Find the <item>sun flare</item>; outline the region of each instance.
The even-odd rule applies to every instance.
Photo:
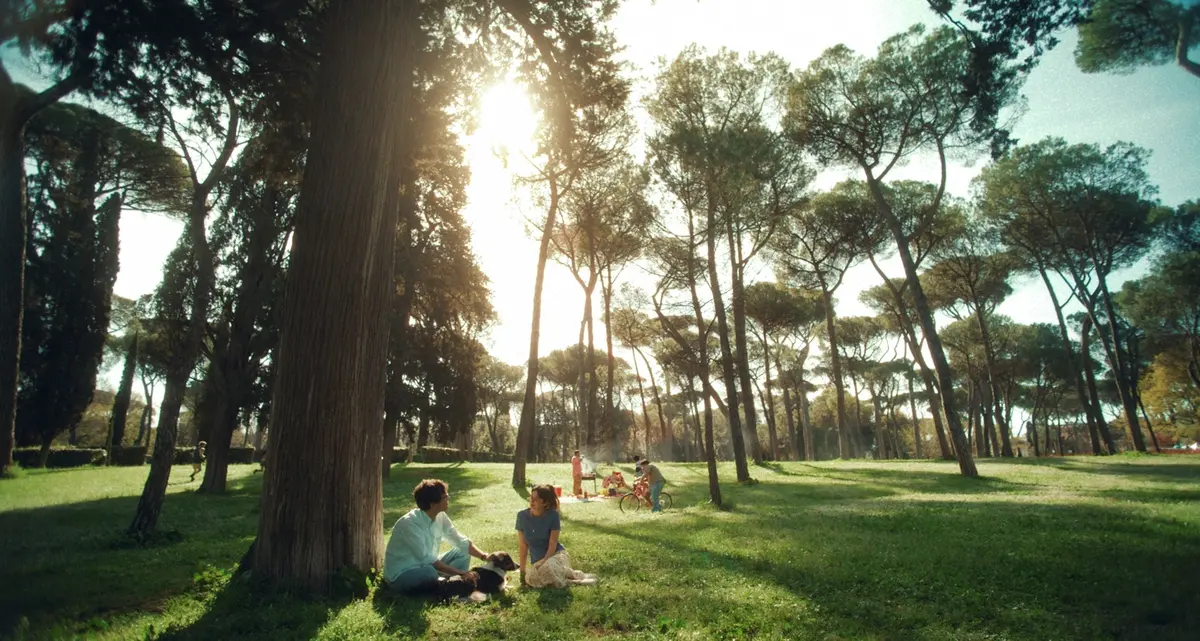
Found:
[[[523,87],[511,81],[504,81],[488,88],[481,97],[478,122],[479,126],[475,134],[482,143],[495,150],[511,153],[528,152],[533,146],[538,119],[528,95]]]

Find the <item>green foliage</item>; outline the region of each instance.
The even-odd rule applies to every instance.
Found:
[[[130,447],[122,447],[118,449],[114,448],[114,452],[112,458],[112,464],[119,466],[140,466],[145,464],[149,447],[143,446],[132,446]]]
[[[111,548],[107,542],[122,528],[144,478],[140,471],[118,468],[26,473],[0,486],[0,598],[12,606],[0,613],[0,635],[25,624],[29,637],[154,638],[329,639],[442,638],[574,638],[582,634],[620,638],[865,638],[879,635],[944,640],[1095,638],[1187,639],[1197,624],[1197,594],[1176,589],[1199,571],[1200,537],[1187,525],[1200,516],[1192,483],[1200,472],[1193,458],[1138,457],[1078,458],[980,464],[984,480],[962,479],[943,463],[780,463],[755,469],[759,484],[723,487],[733,510],[708,507],[702,465],[663,465],[677,507],[666,515],[624,514],[606,502],[564,506],[563,540],[577,568],[600,574],[601,585],[584,590],[513,590],[481,606],[443,605],[395,596],[375,584],[365,600],[315,600],[280,592],[263,593],[229,571],[255,535],[260,477],[247,466],[231,467],[229,496],[211,497],[170,486],[162,523],[187,534],[179,543],[152,548]],[[509,487],[508,465],[401,466],[384,485],[384,527],[411,509],[411,488],[420,478],[439,477],[451,483],[455,524],[486,551],[512,546],[511,519],[527,500]],[[570,471],[561,465],[531,465],[530,478],[564,484]],[[1000,543],[985,535],[999,528],[1011,535]],[[370,576],[353,576],[356,589],[371,585]],[[1172,549],[1171,563],[1162,563],[1163,549]]]
[[[17,439],[27,444],[53,440],[54,436],[77,425],[90,401],[107,336],[113,283],[118,269],[118,224],[122,207],[132,206],[149,210],[177,211],[181,206],[185,182],[179,158],[140,133],[90,109],[81,106],[61,104],[43,109],[27,128],[27,162],[29,166],[27,202],[32,227],[28,242]]]
[[[90,465],[97,466],[104,465],[108,456],[104,449],[94,448],[50,448],[46,464],[46,468],[70,468]],[[41,448],[35,447],[15,448],[13,455],[14,462],[23,467],[31,468],[36,466],[40,457]]]
[[[512,462],[512,454],[484,451],[476,451],[468,453],[458,449],[446,447],[425,446],[421,448],[415,458],[416,461],[424,463],[456,463],[464,461],[481,462]]]
[[[1076,65],[1086,73],[1110,72],[1130,73],[1142,66],[1160,65],[1174,60],[1176,43],[1179,36],[1179,23],[1183,18],[1184,10],[1178,3],[1167,0],[1096,0],[1088,19],[1079,25],[1079,39],[1075,52]]]
[[[979,210],[984,219],[998,230],[1001,242],[1020,252],[1027,261],[1071,276],[1078,291],[1087,279],[1096,287],[1113,271],[1133,264],[1147,252],[1155,238],[1154,233],[1158,215],[1155,200],[1156,190],[1146,173],[1147,150],[1128,143],[1119,143],[1103,148],[1094,144],[1070,144],[1059,138],[1048,138],[1036,143],[1016,148],[1011,154],[985,168],[976,180]],[[1088,290],[1078,293],[1089,300],[1094,295]]]

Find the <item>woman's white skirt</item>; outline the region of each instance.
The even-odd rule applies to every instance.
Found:
[[[536,588],[549,587],[563,588],[572,585],[591,585],[597,581],[597,577],[571,568],[569,554],[563,549],[540,563],[527,566],[525,577],[525,582],[528,586]]]

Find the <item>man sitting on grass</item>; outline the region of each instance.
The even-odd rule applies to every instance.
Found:
[[[393,528],[385,552],[384,577],[389,586],[403,594],[438,596],[439,581],[452,576],[462,576],[464,581],[473,581],[475,575],[468,573],[471,556],[487,561],[488,554],[479,550],[469,539],[458,532],[447,514],[450,496],[447,483],[437,479],[425,479],[414,488],[413,496],[418,507],[398,519]],[[449,542],[451,549],[439,556],[438,552],[441,541]]]

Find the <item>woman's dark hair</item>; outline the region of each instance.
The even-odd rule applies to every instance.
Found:
[[[413,497],[419,509],[424,510],[428,510],[435,504],[440,503],[443,498],[448,492],[448,486],[444,481],[437,479],[424,479],[414,488]]]
[[[558,497],[554,489],[551,485],[546,484],[533,487],[531,492],[539,497],[545,504],[548,509],[557,510],[559,505]]]

